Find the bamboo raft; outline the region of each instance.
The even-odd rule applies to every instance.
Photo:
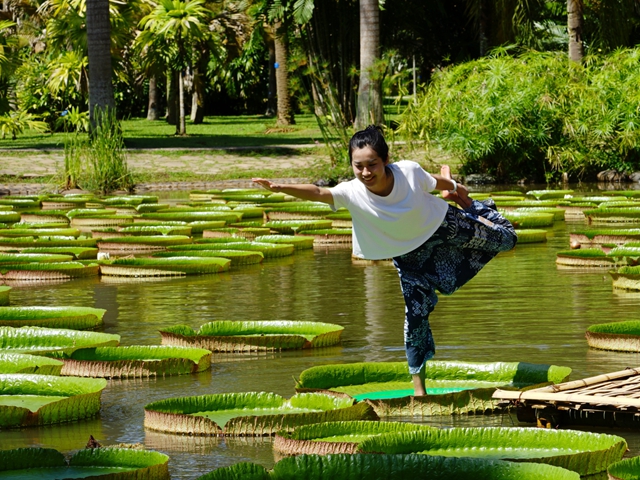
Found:
[[[498,400],[501,407],[515,407],[518,421],[533,423],[549,428],[567,425],[579,425],[612,426],[630,428],[640,428],[640,368],[628,368],[620,371],[524,391],[497,389],[492,397]]]

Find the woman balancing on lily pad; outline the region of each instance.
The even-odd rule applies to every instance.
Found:
[[[435,355],[435,346],[429,323],[429,316],[438,301],[436,290],[444,294],[451,294],[475,276],[498,252],[512,250],[518,238],[511,223],[498,213],[492,200],[481,202],[471,199],[467,187],[452,180],[449,166],[442,166],[440,174],[429,174],[413,161],[389,162],[388,146],[379,128],[370,126],[352,136],[349,146],[349,157],[356,179],[341,183],[332,188],[324,188],[309,184],[280,184],[258,178],[254,182],[273,192],[280,192],[306,200],[324,202],[337,208],[343,207],[349,210],[353,223],[353,252],[355,256],[371,260],[392,258],[399,275],[405,306],[404,338],[409,369],[413,379],[415,395],[425,395],[425,363]],[[431,195],[432,190],[442,190],[442,198]],[[449,205],[444,199],[455,202],[460,208]]]

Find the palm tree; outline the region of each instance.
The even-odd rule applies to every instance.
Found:
[[[140,23],[141,27],[150,32],[149,41],[154,42],[161,42],[167,45],[175,43],[175,57],[171,63],[171,69],[177,74],[178,86],[179,118],[176,133],[180,135],[186,135],[186,126],[184,88],[184,72],[190,60],[189,55],[195,42],[204,39],[208,33],[208,11],[203,7],[204,0],[161,0],[150,14],[144,17]]]
[[[569,59],[575,62],[581,62],[584,56],[583,33],[583,4],[582,0],[567,0],[568,23],[569,41]]]
[[[88,54],[89,84],[89,112],[92,123],[94,123],[96,110],[113,109],[115,105],[112,83],[110,20],[109,0],[87,0],[86,7],[87,44]]]
[[[356,130],[361,130],[371,123],[380,125],[384,122],[382,103],[381,83],[375,71],[375,67],[380,58],[380,38],[379,5],[378,0],[360,0],[360,71],[357,106],[357,114],[355,124]]]

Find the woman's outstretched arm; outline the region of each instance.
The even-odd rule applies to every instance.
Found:
[[[280,184],[272,182],[270,180],[259,178],[253,178],[252,181],[273,192],[284,193],[305,200],[321,202],[333,205],[333,196],[330,189],[324,188],[311,184]]]

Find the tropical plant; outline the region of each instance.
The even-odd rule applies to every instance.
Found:
[[[95,416],[100,411],[100,396],[107,383],[105,379],[63,378],[58,376],[29,374],[0,374],[0,394],[4,400],[0,407],[0,428],[11,428],[51,424],[75,421]]]
[[[577,480],[581,477],[576,473],[562,468],[532,463],[519,463],[473,458],[452,458],[412,454],[403,455],[337,454],[328,456],[320,455],[303,455],[285,458],[276,463],[272,471],[268,471],[262,466],[249,463],[242,463],[216,470],[199,478],[198,480],[227,480],[237,478],[252,480],[265,480],[301,476],[309,480],[321,480],[325,478],[341,478],[348,476],[365,480],[375,480],[383,477],[390,480],[402,480],[408,478],[427,478],[435,480],[445,480],[453,478],[465,478],[477,480],[492,480],[498,478],[506,480],[531,480],[543,478],[547,480]]]
[[[214,351],[229,352],[243,352],[297,349],[323,347],[339,344],[343,327],[338,325],[315,322],[299,322],[279,320],[280,321],[217,321],[208,323],[201,326],[198,332],[185,325],[179,325],[161,330],[163,344],[187,346],[196,346]]]
[[[158,452],[138,449],[112,447],[88,448],[77,451],[68,459],[61,453],[53,449],[32,447],[0,451],[0,476],[10,472],[19,476],[54,476],[58,478],[66,478],[81,475],[85,478],[100,476],[107,476],[113,479],[127,480],[131,479],[144,480],[166,480],[170,478],[168,468],[169,456]]]
[[[101,347],[77,350],[65,359],[61,374],[67,376],[117,378],[143,378],[196,373],[210,369],[211,352],[206,349],[156,345],[148,346],[134,345],[135,346]]]
[[[162,276],[196,275],[217,273],[228,271],[230,267],[231,261],[225,258],[183,257],[172,257],[168,258],[144,258],[118,259],[101,263],[100,271],[102,275],[117,276],[140,277],[149,276],[153,277]]]
[[[189,62],[188,53],[196,42],[203,41],[208,37],[208,12],[204,5],[204,0],[160,0],[156,5],[153,11],[141,20],[140,26],[154,35],[153,41],[162,42],[166,44],[174,43],[176,47],[175,55],[171,68],[176,72],[178,81],[178,98],[179,118],[176,134],[181,135],[186,135],[184,84],[184,72]]]
[[[312,454],[323,454],[356,453],[360,442],[373,436],[393,432],[402,432],[429,429],[434,427],[409,423],[368,421],[347,421],[345,422],[331,422],[301,426],[290,432],[277,432],[274,441],[274,451],[287,455]]]
[[[439,72],[417,105],[409,105],[400,125],[400,130],[417,138],[428,140],[462,160],[462,173],[485,172],[504,180],[534,179],[551,181],[564,174],[580,178],[594,175],[600,170],[609,168],[624,172],[635,170],[639,157],[635,139],[640,134],[638,112],[635,108],[639,103],[637,91],[631,87],[637,76],[635,67],[640,50],[634,49],[615,52],[605,57],[590,57],[581,65],[574,62],[567,67],[565,55],[529,52],[513,57],[504,50],[495,52],[493,56],[470,62]]]
[[[364,440],[359,447],[359,452],[397,454],[418,453],[468,457],[473,449],[475,457],[484,458],[526,461],[548,464],[568,469],[583,475],[590,475],[605,471],[609,465],[621,459],[627,448],[626,440],[618,436],[578,431],[566,431],[549,429],[496,427],[492,428],[478,427],[472,428],[432,429],[420,431],[384,434]]]
[[[38,355],[46,355],[51,357],[62,358],[69,355],[77,349],[101,346],[118,346],[120,339],[119,335],[101,333],[97,332],[88,332],[65,329],[60,329],[36,327],[24,327],[20,328],[8,327],[0,327],[0,348],[8,352],[33,354]]]
[[[0,352],[0,374],[6,374],[17,373],[47,375],[60,375],[63,364],[63,362],[59,360],[46,357],[26,354],[12,353],[6,353]]]
[[[363,403],[354,405],[353,400],[320,394],[298,394],[288,399],[272,393],[262,392],[246,392],[173,398],[150,403],[145,406],[145,427],[155,430],[179,434],[202,435],[234,435],[257,436],[272,435],[281,430],[290,431],[294,426],[331,421],[378,419],[369,405]]]
[[[103,324],[101,323],[106,310],[87,307],[72,307],[68,306],[46,307],[18,307],[8,306],[6,307],[0,307],[0,325],[13,327],[30,326],[61,328],[84,330],[85,329],[93,329]]]

